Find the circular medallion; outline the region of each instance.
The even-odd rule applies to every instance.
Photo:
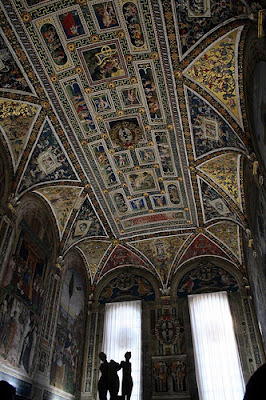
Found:
[[[176,342],[177,341],[180,330],[180,328],[177,320],[171,316],[162,316],[157,322],[155,329],[155,331],[157,338],[165,344],[172,344]]]

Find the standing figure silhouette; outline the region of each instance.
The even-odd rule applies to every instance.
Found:
[[[130,360],[131,356],[131,352],[126,352],[125,355],[125,361],[121,361],[120,365],[122,369],[122,400],[126,400],[124,399],[130,400],[131,395],[133,386],[133,382],[131,372],[131,364],[129,360]]]

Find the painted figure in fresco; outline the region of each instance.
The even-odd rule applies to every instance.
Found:
[[[131,357],[131,352],[127,352],[126,351],[125,356],[126,361],[121,361],[120,365],[122,369],[123,374],[122,377],[122,400],[126,400],[124,399],[130,400],[131,395],[133,386],[133,382],[131,372],[131,362],[129,361]]]
[[[111,28],[115,27],[119,25],[117,19],[114,8],[111,1],[110,2],[100,3],[93,6],[95,14],[97,18],[99,25],[101,29]]]
[[[51,54],[53,61],[58,65],[64,65],[67,61],[67,57],[64,50],[59,37],[54,26],[49,23],[45,23],[41,28],[41,32],[42,34],[46,44]]]
[[[130,39],[131,43],[136,47],[142,47],[144,44],[144,38],[141,25],[140,19],[138,13],[137,5],[132,2],[128,2],[123,5],[123,14],[125,18]]]
[[[77,11],[75,10],[70,12],[63,14],[59,16],[60,21],[62,24],[64,31],[66,35],[67,39],[70,39],[77,36],[82,35],[85,33],[84,29],[81,22]]]

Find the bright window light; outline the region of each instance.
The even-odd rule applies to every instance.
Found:
[[[125,360],[124,356],[127,351],[131,351],[131,358],[130,360],[132,368],[133,389],[132,391],[131,400],[141,400],[141,389],[140,385],[141,381],[141,301],[130,301],[128,302],[123,302],[108,304],[105,305],[105,313],[104,324],[103,343],[102,350],[107,356],[108,361],[113,360],[119,363]],[[122,380],[122,371],[119,371],[120,387],[119,395],[121,394]]]
[[[244,395],[245,388],[239,356],[227,294],[226,292],[220,292],[216,293],[210,293],[188,296],[189,309],[191,322],[194,351],[196,375],[200,400],[242,400]]]

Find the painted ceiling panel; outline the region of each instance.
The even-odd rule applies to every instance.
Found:
[[[243,102],[239,95],[243,92],[242,70],[239,66],[246,32],[245,22],[248,10],[241,0],[163,1],[91,0],[48,1],[34,0],[2,0],[0,17],[2,22],[0,45],[0,132],[3,143],[11,156],[16,172],[12,188],[14,195],[23,196],[25,192],[36,192],[47,200],[52,208],[60,233],[61,247],[66,251],[76,246],[87,261],[91,280],[97,281],[107,272],[124,263],[148,269],[166,284],[176,265],[200,254],[224,257],[239,256],[241,249],[234,248],[211,229],[232,220],[243,226],[245,211],[241,196],[242,174],[241,155],[247,154],[246,126],[242,124]],[[160,258],[157,253],[158,243],[163,243],[164,255]],[[196,238],[187,250],[186,238],[191,235]],[[208,235],[197,236],[200,229],[210,228]],[[210,222],[218,219],[220,224],[210,226]],[[110,243],[115,246],[111,252]]]

